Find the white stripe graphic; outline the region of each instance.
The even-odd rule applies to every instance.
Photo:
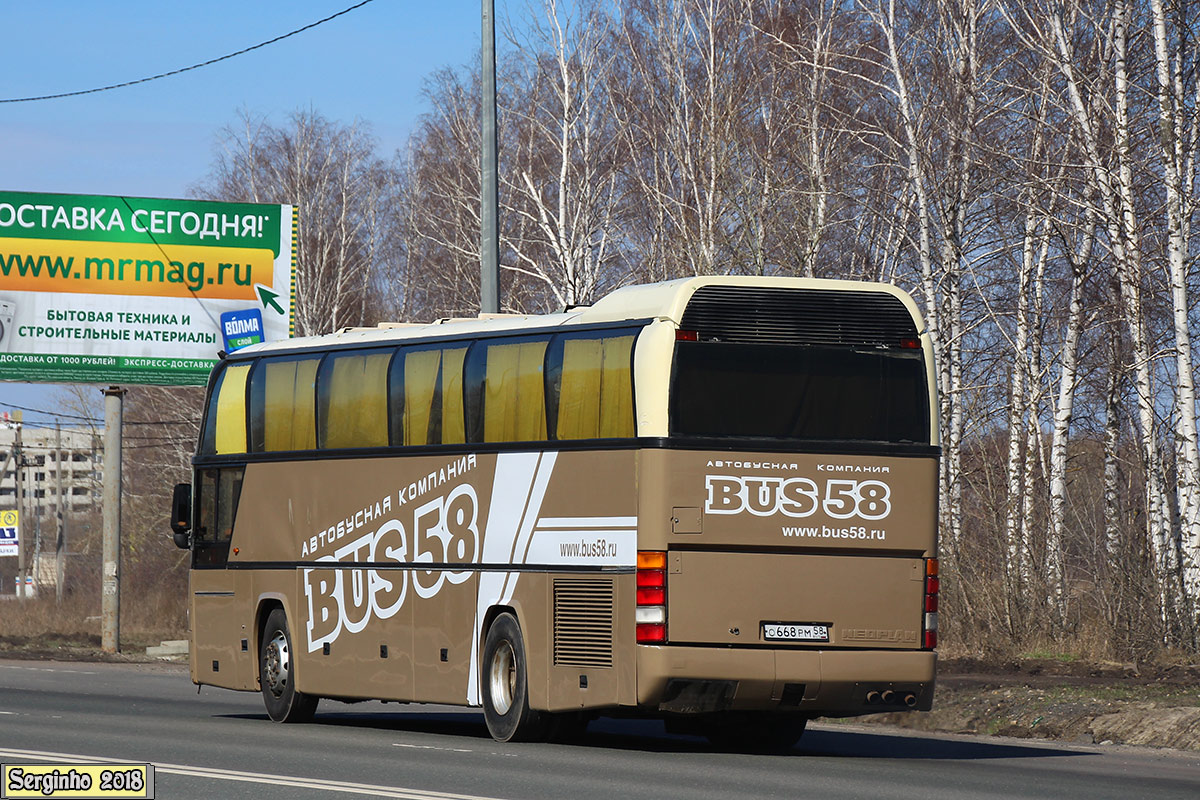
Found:
[[[544,517],[539,520],[538,528],[572,528],[585,527],[608,528],[637,528],[637,516],[611,516],[609,517]]]
[[[481,560],[485,563],[523,564],[556,459],[557,453],[501,453],[497,457],[493,484],[483,542]],[[478,582],[477,606],[473,629],[472,648],[467,691],[467,703],[477,706],[481,704],[479,677],[480,638],[483,619],[489,607],[510,600],[519,577],[519,572],[481,572]]]
[[[532,536],[556,461],[557,452],[549,452],[542,455],[535,477],[529,505],[526,509],[526,514],[523,520],[517,547],[521,557],[513,562],[521,565],[529,563],[528,554]],[[504,597],[506,603],[512,598],[519,573],[513,573],[513,578],[509,588]]]
[[[101,764],[110,763],[125,764],[149,763],[159,773],[287,787],[312,789],[343,793],[410,800],[496,800],[486,797],[406,788],[281,775],[192,766],[125,758],[110,758],[88,755],[22,750],[0,749],[0,757],[9,761],[22,760],[84,764]]]

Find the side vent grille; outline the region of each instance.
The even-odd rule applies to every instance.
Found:
[[[791,288],[767,288],[713,285],[699,288],[688,303],[681,322],[681,329],[697,331],[700,341],[777,344],[895,346],[901,341],[918,335],[913,319],[905,305],[895,296],[879,292],[855,291],[819,291]]]
[[[611,667],[613,662],[613,649],[614,589],[612,580],[555,579],[553,583],[554,613],[554,665],[559,666],[586,667]]]

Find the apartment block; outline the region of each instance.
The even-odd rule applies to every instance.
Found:
[[[84,511],[100,505],[102,476],[102,430],[90,428],[61,428],[61,450],[56,450],[56,429],[23,425],[21,432],[21,459],[18,465],[16,447],[17,423],[0,424],[0,509],[16,507],[19,483],[24,487],[25,507],[28,512],[51,513],[55,507],[59,473],[62,477],[63,507],[64,512]]]

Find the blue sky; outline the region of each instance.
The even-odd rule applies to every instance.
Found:
[[[368,121],[385,155],[402,146],[424,108],[421,83],[434,69],[472,64],[480,44],[480,0],[378,0],[289,39],[215,65],[141,85],[79,97],[24,103],[0,103],[0,190],[185,198],[208,171],[218,131],[244,108],[282,123],[291,111],[311,108],[336,121]],[[155,2],[46,2],[4,4],[4,69],[0,73],[0,99],[60,93],[118,83],[184,67],[248,47],[324,18],[353,4],[355,0]],[[42,408],[53,406],[53,390],[47,385],[0,383],[0,402]],[[497,16],[528,14],[525,5],[496,0]]]

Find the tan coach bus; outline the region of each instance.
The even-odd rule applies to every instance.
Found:
[[[178,545],[190,548],[191,677],[195,683],[261,692],[272,720],[310,720],[321,697],[482,706],[488,730],[498,740],[545,738],[578,727],[596,714],[661,716],[671,729],[698,732],[721,744],[768,747],[794,744],[809,718],[930,708],[934,686],[937,607],[936,508],[939,451],[930,340],[912,299],[891,285],[782,278],[704,277],[619,289],[591,306],[556,314],[390,325],[249,347],[224,357],[211,376],[192,484],[177,487],[172,524]]]

